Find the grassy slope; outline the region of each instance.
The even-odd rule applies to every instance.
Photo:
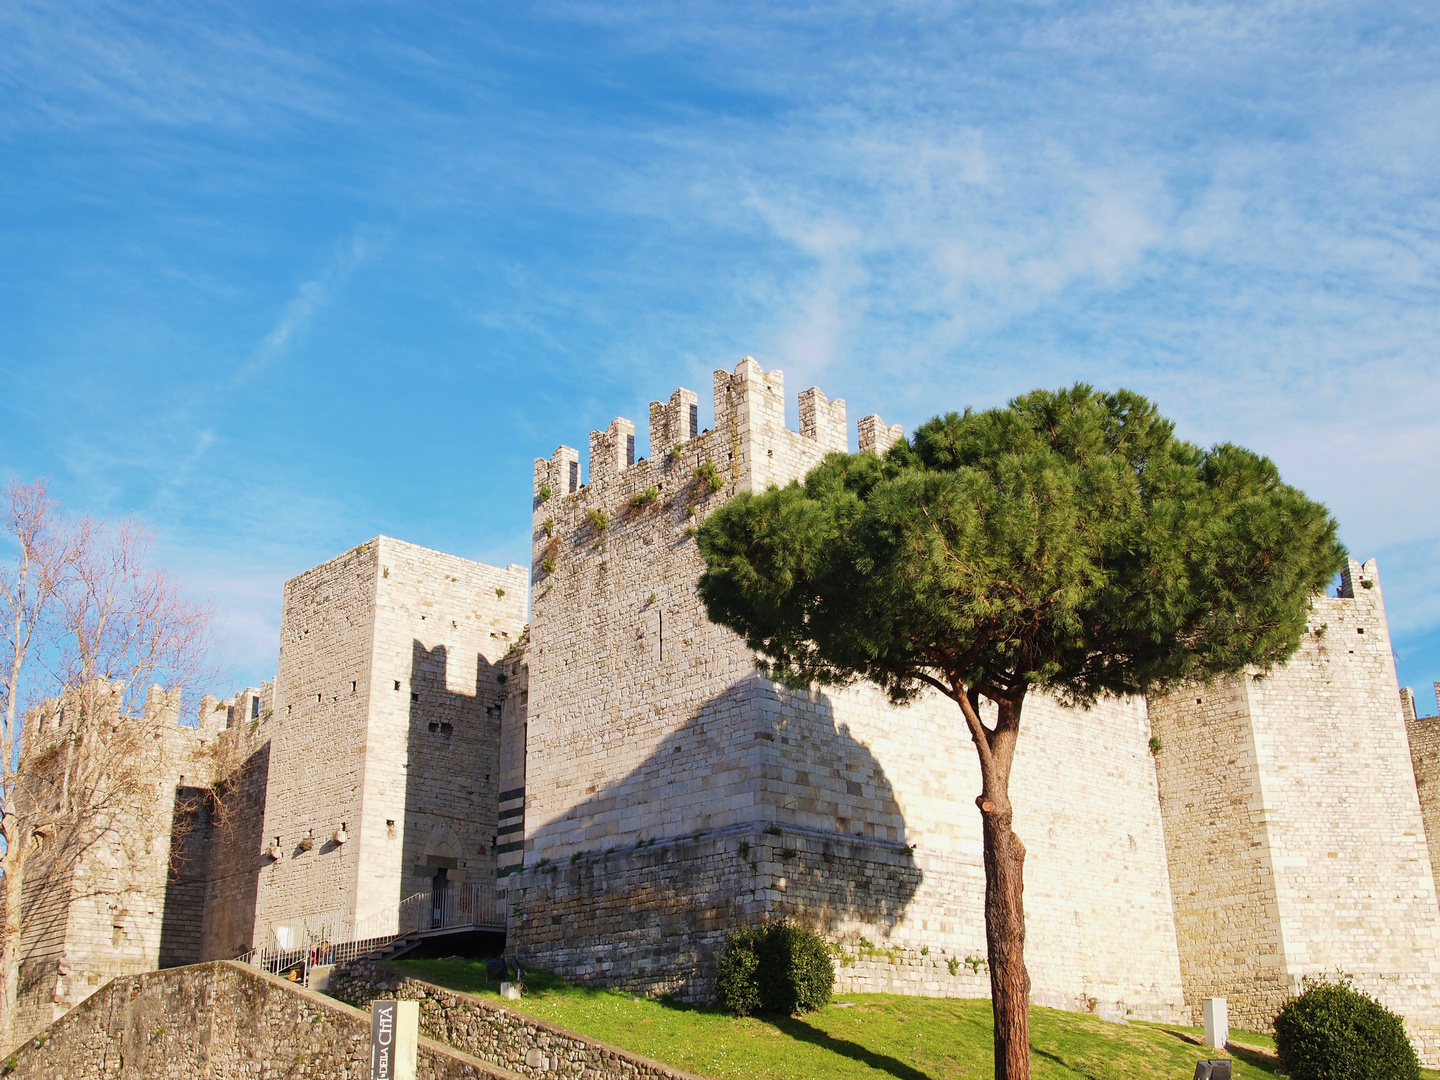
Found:
[[[539,972],[527,976],[527,996],[507,1006],[686,1070],[716,1078],[741,1076],[780,1080],[890,1076],[905,1080],[985,1080],[993,1075],[989,1000],[931,999],[881,995],[841,995],[850,1008],[833,1005],[801,1019],[736,1019],[712,1010],[691,1009],[614,992],[572,987]],[[1033,1007],[1031,1015],[1032,1068],[1035,1080],[1191,1080],[1197,1059],[1227,1055],[1200,1047],[1198,1029],[1160,1025],[1112,1023],[1089,1016]],[[481,962],[460,960],[401,960],[396,965],[422,979],[499,1000]],[[1236,1079],[1277,1076],[1273,1058],[1239,1049],[1235,1071]],[[1270,1047],[1264,1035],[1233,1035],[1246,1044]]]

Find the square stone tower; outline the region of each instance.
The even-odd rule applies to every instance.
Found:
[[[1152,725],[1162,745],[1157,760],[1186,999],[1196,1011],[1203,996],[1226,996],[1233,1023],[1263,1029],[1305,976],[1344,973],[1401,1015],[1424,1062],[1440,1058],[1440,914],[1376,565],[1350,560],[1337,596],[1315,598],[1304,644],[1285,667],[1182,690],[1150,702]]]
[[[523,633],[528,572],[520,566],[496,568],[381,536],[296,577],[285,584],[263,832],[267,863],[260,872],[253,941],[294,945],[307,927],[341,941],[361,925],[377,933],[402,899],[435,884],[494,880],[499,781],[501,661]]]
[[[961,996],[986,994],[978,764],[957,706],[936,694],[896,709],[872,686],[794,694],[757,674],[754,656],[735,634],[709,622],[695,588],[704,567],[693,537],[697,525],[726,499],[800,478],[829,452],[848,450],[844,403],[810,388],[799,395],[799,432],[786,428],[783,376],[746,358],[734,371],[714,374],[715,429],[698,431],[697,395],[684,389],[650,407],[649,460],[636,460],[634,425],[622,418],[590,436],[588,483],[581,484],[580,454],[566,446],[536,462],[532,609],[522,871],[509,877],[513,943],[521,956],[574,978],[704,999],[726,930],[768,916],[794,916],[847,946],[840,988]],[[1089,711],[1067,710],[1039,696],[1028,703],[1014,790],[1018,829],[1029,850],[1026,893],[1030,966],[1037,1002],[1159,1019],[1181,1015],[1180,976],[1145,703],[1107,702]],[[859,423],[859,449],[885,451],[902,432],[872,416]]]

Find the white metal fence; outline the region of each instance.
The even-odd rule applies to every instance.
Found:
[[[349,933],[336,932],[344,924],[336,913],[315,914],[282,921],[273,925],[269,942],[237,959],[279,975],[293,974],[308,983],[309,969],[314,966],[348,962],[382,948],[399,938],[468,929],[491,929],[503,932],[505,928],[504,902],[493,885],[466,884],[413,894],[395,907],[360,921]]]

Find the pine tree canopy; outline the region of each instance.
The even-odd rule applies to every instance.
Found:
[[[1285,661],[1299,645],[1311,603],[1345,562],[1335,522],[1325,507],[1283,482],[1271,460],[1229,443],[1204,450],[1174,437],[1174,428],[1147,399],[1125,390],[1106,394],[1080,384],[1064,391],[1036,390],[996,409],[935,417],[884,455],[832,453],[801,482],[732,500],[707,518],[697,537],[707,568],[699,587],[711,619],[740,633],[774,676],[793,685],[873,680],[899,703],[931,684],[948,693],[1012,700],[1034,687],[1077,705],[1111,694],[1135,694]]]

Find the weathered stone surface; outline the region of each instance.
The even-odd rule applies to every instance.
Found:
[[[629,465],[618,450],[630,428],[624,420],[592,434],[589,484],[569,484],[579,456],[565,446],[536,464],[524,871],[509,877],[512,941],[521,954],[579,981],[624,985],[700,1001],[710,997],[714,957],[727,929],[768,916],[791,916],[856,949],[863,940],[918,956],[926,948],[945,977],[895,980],[892,971],[859,964],[845,974],[848,988],[973,995],[976,979],[950,975],[947,961],[985,953],[978,766],[956,705],[934,694],[897,709],[871,686],[795,694],[759,676],[743,640],[708,621],[695,587],[704,567],[690,532],[709,513],[733,495],[789,482],[847,444],[843,404],[812,390],[800,395],[800,432],[786,429],[783,376],[746,359],[732,372],[714,373],[716,429],[691,435],[683,421],[695,395],[684,389],[651,407],[650,459]],[[1106,702],[1089,711],[1069,710],[1038,696],[1029,700],[1015,777],[1016,826],[1027,845],[1028,958],[1037,1002],[1071,1008],[1097,1007],[1157,1020],[1179,1018],[1183,1004],[1154,768],[1144,702]],[[885,449],[900,433],[869,416],[860,434],[865,449]]]
[[[435,986],[382,964],[364,961],[339,966],[332,974],[327,993],[355,1005],[384,997],[420,1001],[420,1025],[422,1034],[528,1077],[540,1078],[556,1074],[578,1080],[610,1080],[621,1077],[648,1078],[655,1080],[700,1080],[691,1074],[520,1013],[495,1005],[476,996]]]
[[[395,910],[402,898],[429,889],[441,871],[445,883],[494,882],[500,782],[500,715],[505,693],[499,665],[523,631],[526,581],[523,567],[496,568],[381,536],[286,582],[264,833],[267,843],[278,839],[280,859],[266,859],[260,877],[253,940],[262,945],[283,925],[307,915],[335,941],[348,937],[359,923]],[[343,845],[331,839],[342,825],[349,838]]]
[[[313,1080],[361,1080],[369,1075],[369,1014],[240,964],[220,962],[117,978],[68,1013],[40,1037],[26,1042],[14,1053],[11,1075],[16,1080],[232,1080],[279,1077]],[[418,1072],[420,1080],[516,1080],[513,1073],[422,1036]]]
[[[1316,597],[1305,642],[1290,663],[1272,673],[1242,675],[1210,686],[1185,688],[1151,702],[1151,718],[1162,747],[1157,758],[1187,1005],[1196,1021],[1203,997],[1226,996],[1236,1026],[1267,1028],[1277,1009],[1307,975],[1350,974],[1359,987],[1402,1015],[1423,1062],[1440,1061],[1440,909],[1402,711],[1376,565],[1351,561],[1339,597]]]

